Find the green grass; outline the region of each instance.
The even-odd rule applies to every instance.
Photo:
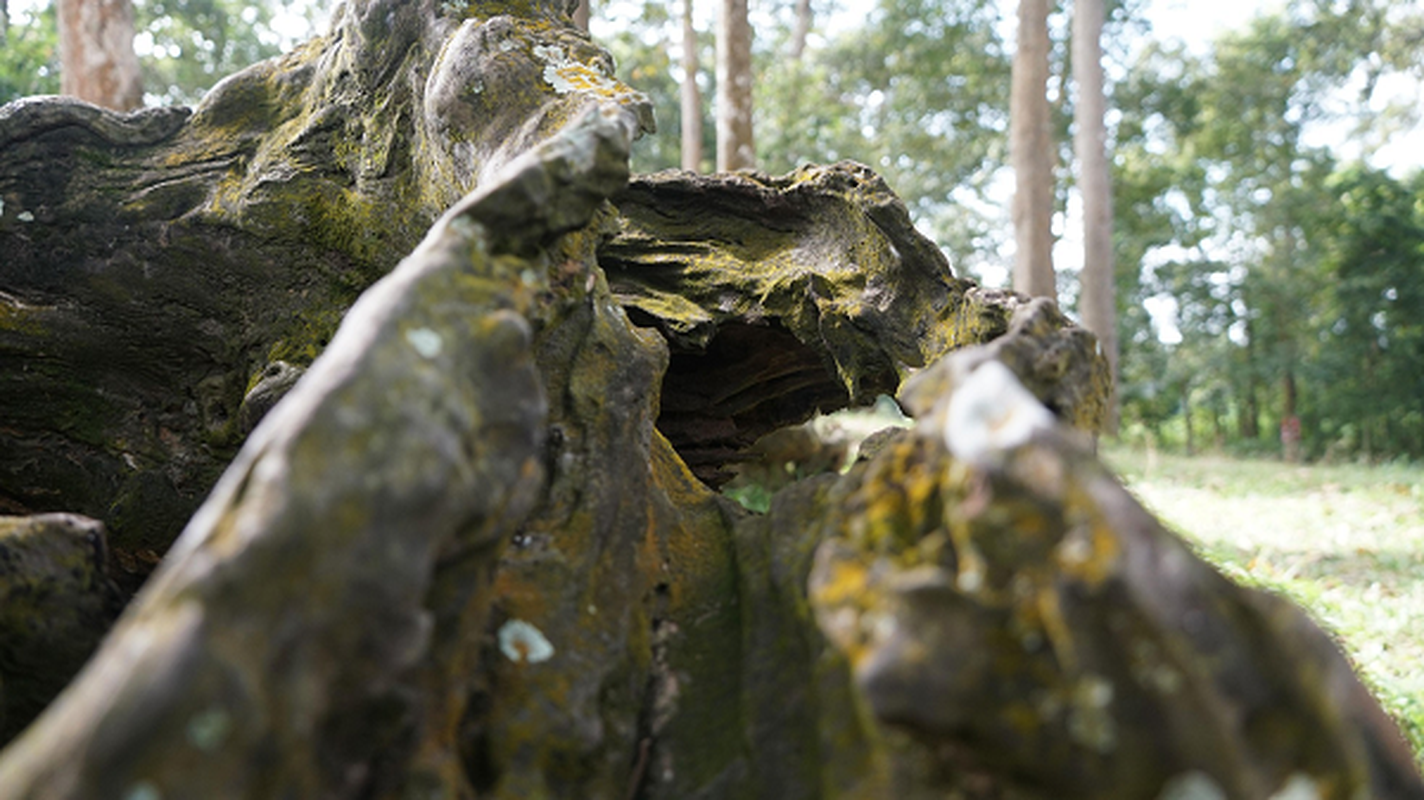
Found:
[[[1146,506],[1195,545],[1202,556],[1238,582],[1278,592],[1305,607],[1325,629],[1333,633],[1367,684],[1400,725],[1424,766],[1424,574],[1424,468],[1404,465],[1287,465],[1277,461],[1206,456],[1188,457],[1107,446],[1102,455]]]

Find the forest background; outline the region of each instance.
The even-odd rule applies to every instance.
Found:
[[[1170,0],[1112,0],[1102,35],[1112,189],[1114,279],[1122,439],[1155,447],[1336,460],[1424,459],[1424,161],[1419,112],[1424,105],[1424,7],[1415,0],[1297,0],[1267,4],[1205,40],[1185,41],[1178,30],[1153,30]],[[1014,246],[1009,213],[1009,103],[1015,31],[1011,5],[999,0],[759,0],[751,5],[756,167],[777,174],[807,162],[861,161],[881,172],[909,206],[920,228],[942,245],[959,269],[990,285],[1006,285]],[[297,1],[134,0],[146,105],[194,101],[221,76],[319,32],[331,8]],[[635,148],[634,169],[646,172],[682,164],[683,4],[615,0],[593,5],[591,28],[616,56],[622,77],[653,97],[661,130]],[[1072,312],[1079,303],[1078,207],[1072,133],[1076,92],[1071,76],[1071,6],[1050,14],[1049,102],[1056,146],[1054,231],[1059,302]],[[59,89],[56,12],[43,0],[0,0],[0,102]],[[693,5],[701,117],[714,114],[717,4]],[[705,154],[715,153],[715,126],[700,123]]]

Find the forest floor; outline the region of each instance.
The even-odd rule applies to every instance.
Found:
[[[1424,631],[1424,467],[1396,465],[1287,465],[1277,461],[1210,456],[1191,457],[1106,445],[1101,454],[1145,505],[1195,546],[1200,554],[1237,582],[1280,593],[1306,608],[1339,642],[1373,692],[1400,724],[1424,766]]]

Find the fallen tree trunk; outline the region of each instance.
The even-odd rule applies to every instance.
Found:
[[[5,394],[1,494],[20,513],[69,507],[105,520],[119,553],[169,552],[76,682],[0,756],[0,797],[778,797],[1418,797],[1423,789],[1406,747],[1330,642],[1294,608],[1224,581],[1140,509],[1069,432],[1101,423],[1107,376],[1092,339],[1048,304],[962,282],[877,176],[854,164],[811,168],[792,176],[627,176],[627,150],[648,117],[641,98],[609,77],[606,57],[570,29],[560,7],[351,3],[328,39],[231,79],[197,110],[124,118],[44,100],[0,111],[0,139],[61,164],[40,183],[0,156],[0,233],[24,255],[0,268]],[[853,469],[793,480],[757,515],[714,492],[761,436],[880,393],[897,393],[917,427],[883,437]],[[0,618],[0,654],[34,649],[15,632],[37,617]],[[172,525],[224,473],[170,550]],[[153,496],[164,514],[119,514]],[[347,310],[346,302],[415,249]],[[0,661],[7,710],[13,669]],[[0,572],[3,587],[34,570]]]

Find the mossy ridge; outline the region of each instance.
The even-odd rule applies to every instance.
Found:
[[[823,539],[808,592],[822,629],[854,669],[855,681],[879,723],[912,734],[894,751],[895,735],[882,739],[896,765],[964,750],[932,770],[941,776],[986,769],[1035,798],[1033,786],[1082,787],[1082,796],[1149,796],[1175,774],[1213,764],[1211,779],[1244,797],[1279,785],[1301,769],[1323,796],[1345,796],[1368,784],[1358,738],[1371,736],[1321,705],[1326,676],[1349,668],[1297,611],[1271,597],[1232,591],[1179,541],[1157,528],[1150,549],[1140,540],[1154,524],[1073,436],[1055,433],[1007,453],[993,465],[967,465],[950,459],[933,420],[897,437],[832,485],[822,525]],[[1260,724],[1238,730],[1213,718],[1214,709],[1264,704]],[[1250,654],[1278,636],[1290,653]],[[1227,748],[1251,748],[1254,767],[1240,763]],[[1322,737],[1305,744],[1292,732],[1319,731]],[[1213,620],[1183,626],[1183,613]],[[1263,700],[1263,692],[1292,697],[1289,702]],[[1165,589],[1159,568],[1172,573],[1171,590]]]
[[[954,276],[945,255],[911,227],[908,212],[879,177],[862,165],[846,162],[830,166],[807,166],[780,178],[750,172],[706,177],[677,171],[635,177],[613,200],[621,215],[621,230],[597,252],[615,296],[641,324],[660,331],[675,357],[662,394],[678,402],[664,410],[664,431],[702,479],[717,485],[728,477],[725,465],[759,437],[779,427],[805,422],[812,414],[870,402],[881,394],[895,394],[909,378],[951,351],[1003,338],[1026,298],[1011,293],[986,291]],[[1058,391],[1053,381],[1100,358],[1075,343],[1055,354],[1033,350],[1040,337],[1064,337],[1071,324],[1061,314],[1036,316],[1021,353],[1026,371],[1045,373],[1031,388]],[[1096,384],[1080,398],[1045,396],[1072,424],[1097,425],[1103,401],[1087,395],[1105,388]],[[738,387],[751,390],[732,404],[727,396]],[[715,374],[717,386],[705,386],[707,374]],[[697,418],[719,421],[720,425],[695,424]]]
[[[724,321],[777,322],[822,354],[855,403],[895,389],[898,381],[951,349],[983,342],[1003,331],[1003,312],[992,304],[969,300],[970,283],[955,278],[944,255],[909,226],[908,213],[878,177],[860,165],[845,163],[828,167],[804,167],[780,178],[754,173],[701,178],[678,172],[641,176],[616,200],[625,216],[623,231],[600,253],[621,302],[653,317],[677,348],[703,349]]]

